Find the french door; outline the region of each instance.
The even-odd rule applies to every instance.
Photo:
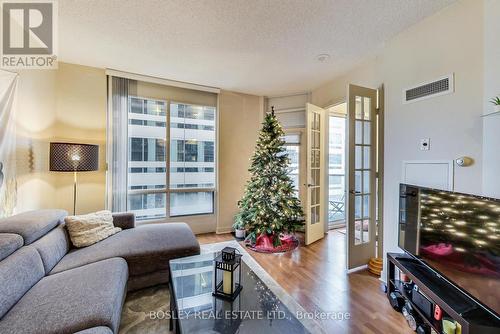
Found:
[[[349,85],[347,97],[347,169],[347,188],[348,192],[347,201],[347,268],[351,270],[367,264],[372,257],[376,257],[377,201],[377,139],[378,131],[377,120],[377,90],[353,85]]]
[[[324,155],[325,151],[325,137],[326,113],[324,109],[307,102],[306,109],[307,154],[306,163],[306,180],[305,185],[307,190],[305,210],[306,219],[305,232],[305,244],[308,245],[324,237],[325,229],[325,199],[326,195],[325,188],[325,177],[324,173],[325,159]]]

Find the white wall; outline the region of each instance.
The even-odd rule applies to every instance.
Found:
[[[106,77],[103,69],[60,63],[58,70],[27,70],[19,72],[18,99],[18,106],[16,118],[17,132],[17,162],[18,194],[16,212],[47,208],[61,208],[71,212],[73,207],[73,173],[49,172],[49,142],[54,141],[63,141],[99,144],[99,171],[79,173],[77,213],[85,213],[104,209],[105,173],[105,154],[106,96]]]
[[[489,101],[493,96],[500,96],[500,45],[499,41],[500,27],[500,21],[499,17],[500,9],[500,1],[496,0],[485,0],[484,9],[484,96],[483,100],[484,104],[483,110],[485,115],[494,111],[493,106]],[[500,114],[488,116],[483,118],[483,194],[500,199]]]
[[[222,90],[219,96],[219,135],[218,158],[218,179],[219,185],[217,219],[217,233],[231,232],[235,214],[239,211],[237,203],[243,196],[246,183],[250,176],[248,169],[250,165],[250,159],[253,155],[264,112],[264,98],[256,96]]]
[[[283,127],[284,128],[301,128],[305,127],[305,111],[306,105],[309,101],[310,97],[310,93],[299,93],[299,94],[271,97],[266,98],[267,112],[270,112],[273,106],[278,119]]]
[[[385,51],[383,67],[386,98],[384,184],[384,251],[397,251],[398,213],[398,187],[401,180],[401,168],[403,160],[452,160],[463,155],[471,157],[475,160],[474,166],[463,168],[455,167],[454,184],[455,191],[470,193],[481,193],[482,165],[482,122],[481,118],[483,101],[483,66],[481,54],[482,46],[482,21],[483,11],[481,1],[468,0],[459,2],[416,25],[396,38]],[[437,78],[452,72],[455,72],[455,93],[405,105],[402,104],[402,88]],[[431,138],[431,149],[427,151],[418,150],[420,138]]]
[[[402,162],[406,160],[451,160],[464,155],[472,157],[475,161],[474,166],[463,168],[457,167],[454,179],[456,191],[471,193],[481,193],[482,167],[482,150],[483,142],[481,117],[483,106],[483,1],[465,0],[452,5],[411,27],[391,40],[379,55],[358,68],[312,92],[312,103],[325,106],[344,97],[346,93],[346,85],[350,83],[376,88],[383,84],[385,88],[385,139],[384,252],[397,250],[398,187],[402,177]],[[455,72],[455,93],[409,104],[402,104],[402,90],[407,87],[440,77]],[[431,149],[427,151],[420,151],[418,142],[423,138],[431,138]]]
[[[27,71],[20,73],[18,88],[18,107],[16,116],[17,134],[17,149],[16,153],[17,159],[16,165],[18,190],[16,212],[21,212],[37,208],[55,207],[57,186],[56,173],[48,173],[48,147],[50,140],[55,136],[54,125],[56,121],[56,103],[54,94],[57,78],[55,71]]]

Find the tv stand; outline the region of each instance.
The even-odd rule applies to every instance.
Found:
[[[467,296],[424,264],[407,254],[391,253],[387,253],[387,260],[388,265],[387,276],[387,293],[388,299],[392,292],[397,291],[410,303],[413,308],[426,325],[438,333],[443,333],[442,325],[442,321],[435,320],[433,316],[429,317],[413,303],[410,293],[405,289],[404,282],[400,281],[399,274],[396,276],[396,269],[407,275],[408,278],[428,297],[432,304],[439,305],[447,318],[452,318],[462,326],[462,334],[478,334],[500,333],[500,320],[480,304]]]

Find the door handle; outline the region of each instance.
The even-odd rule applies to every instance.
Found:
[[[307,187],[311,187],[316,185],[314,184],[303,184],[306,185]]]
[[[361,191],[350,190],[349,193],[353,195],[357,194],[361,194]]]

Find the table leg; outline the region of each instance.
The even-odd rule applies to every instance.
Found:
[[[169,307],[170,309],[169,330],[169,331],[173,331],[174,327],[174,304],[175,302],[173,296],[173,287],[172,289],[171,279],[169,279],[169,285],[170,303]]]

